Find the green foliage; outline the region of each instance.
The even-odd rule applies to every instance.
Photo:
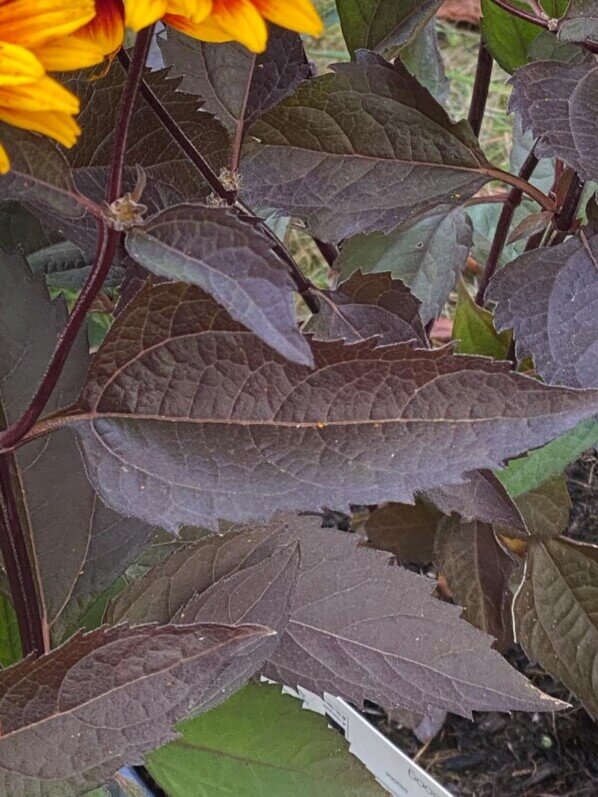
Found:
[[[327,797],[380,797],[385,793],[357,759],[350,755],[347,744],[340,734],[328,729],[325,718],[303,709],[299,701],[281,693],[280,687],[252,684],[237,693],[225,704],[198,718],[189,720],[177,726],[180,739],[150,754],[148,761],[150,772],[171,797],[217,797],[233,793],[243,797],[265,794],[299,797],[311,793]]]
[[[0,593],[0,667],[8,667],[20,660],[22,653],[20,640],[16,616],[13,608],[6,595]]]
[[[535,40],[541,34],[541,28],[525,20],[514,16],[491,0],[482,0],[482,32],[486,43],[490,51],[502,68],[510,74],[528,62],[530,48]],[[550,18],[555,18],[561,17],[567,8],[570,0],[540,0],[540,4]],[[530,8],[526,0],[512,0],[512,5],[529,12]]]

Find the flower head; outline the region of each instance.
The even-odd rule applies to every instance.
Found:
[[[90,0],[0,0],[0,122],[48,135],[68,147],[74,146],[80,131],[74,117],[79,111],[79,102],[76,96],[47,74],[48,70],[77,69],[97,63],[104,57],[96,43],[77,38],[77,33],[95,19],[96,3]],[[6,173],[9,168],[8,155],[0,143],[0,173]]]
[[[138,31],[162,18],[168,24],[195,38],[212,42],[238,41],[252,51],[259,52],[265,49],[268,36],[266,20],[288,29],[317,36],[322,32],[322,21],[310,0],[125,0],[127,26]]]

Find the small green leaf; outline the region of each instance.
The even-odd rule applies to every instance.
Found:
[[[507,358],[512,336],[510,332],[499,333],[495,330],[492,313],[478,306],[469,293],[462,280],[458,289],[458,300],[453,329],[453,338],[457,343],[457,352],[461,354],[473,354],[487,356],[502,360]]]
[[[528,62],[529,58],[528,53],[531,44],[541,32],[542,28],[513,15],[496,4],[491,0],[482,0],[482,32],[487,46],[493,56],[502,68],[511,73]],[[567,8],[569,0],[541,0],[541,5],[551,18],[557,18],[563,15]],[[512,0],[512,5],[529,12],[531,6],[524,0]]]
[[[276,797],[303,797],[308,794],[324,797],[382,797],[385,792],[357,759],[349,753],[348,746],[342,736],[327,727],[324,718],[303,709],[297,699],[281,694],[280,687],[251,684],[214,710],[176,726],[182,738],[149,754],[147,760],[151,774],[171,797],[219,797],[233,794],[237,797],[255,797],[265,795]]]
[[[16,616],[13,608],[7,597],[0,593],[0,667],[6,667],[11,666],[22,658],[21,644]]]
[[[572,429],[541,448],[537,449],[518,459],[511,461],[505,470],[496,472],[497,476],[512,497],[515,498],[542,484],[553,476],[560,474],[568,464],[577,459],[580,455],[598,442],[598,419],[588,419],[580,423]]]

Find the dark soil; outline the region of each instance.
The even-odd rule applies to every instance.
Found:
[[[457,797],[588,797],[598,794],[598,723],[594,723],[568,690],[545,673],[540,667],[531,664],[518,648],[506,657],[537,686],[545,692],[572,704],[572,708],[563,712],[539,714],[515,712],[511,715],[495,713],[478,713],[473,723],[450,714],[439,734],[428,745],[422,745],[409,729],[390,726],[383,716],[370,718],[402,750],[417,759],[418,763]],[[598,543],[598,454],[594,451],[586,454],[568,469],[568,484],[573,506],[570,516],[569,535],[585,542]]]

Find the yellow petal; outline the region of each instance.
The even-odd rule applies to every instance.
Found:
[[[7,152],[4,148],[0,142],[0,174],[6,174],[10,169],[10,164]]]
[[[23,0],[13,0],[9,2],[0,2],[0,35],[2,40],[33,49],[55,39],[69,35],[90,21],[95,15],[95,0]]]
[[[80,133],[80,129],[77,123],[70,115],[57,112],[30,112],[19,110],[10,110],[0,105],[0,120],[16,127],[37,132],[55,139],[66,147],[70,148],[75,144]]]
[[[167,9],[167,0],[125,0],[125,18],[126,26],[134,31],[138,31],[154,23],[163,17]]]
[[[96,17],[89,23],[74,34],[77,39],[81,39],[90,43],[103,52],[105,56],[112,55],[122,46],[125,33],[125,13],[123,0],[96,0]]]
[[[311,0],[253,0],[254,4],[266,19],[282,27],[314,36],[320,36],[323,30],[323,23]]]
[[[211,13],[213,4],[211,0],[168,0],[166,14],[183,17],[194,23],[200,23]]]
[[[75,34],[46,44],[35,49],[35,53],[48,71],[68,71],[82,69],[97,65],[104,60],[105,53],[99,48],[90,43],[78,38]]]
[[[5,86],[18,85],[35,81],[40,79],[44,74],[44,67],[36,57],[26,49],[20,46],[0,41],[0,87]]]
[[[266,48],[268,33],[266,23],[251,0],[214,0],[211,15],[202,22],[197,24],[186,22],[182,16],[173,21],[167,16],[165,21],[182,30],[190,36],[206,41],[220,42],[233,40],[239,42],[253,52],[261,52]]]
[[[33,83],[18,86],[0,87],[0,107],[4,109],[21,109],[27,112],[52,111],[57,111],[68,114],[77,114],[79,110],[79,99],[59,83],[48,76],[44,76],[41,80]]]

